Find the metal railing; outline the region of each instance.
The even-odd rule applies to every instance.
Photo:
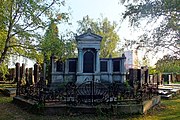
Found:
[[[74,82],[70,82],[65,85],[60,85],[62,86],[57,89],[53,89],[55,90],[50,89],[46,86],[38,85],[38,84],[31,86],[26,86],[28,85],[22,86],[20,85],[18,89],[20,90],[19,96],[23,97],[24,99],[28,99],[33,100],[37,102],[43,102],[44,106],[45,105],[49,103],[60,104],[72,105],[74,106],[81,105],[89,105],[94,106],[100,104],[104,104],[108,105],[113,104],[124,104],[135,103],[139,103],[145,100],[150,99],[154,96],[157,95],[157,87],[154,85],[143,85],[140,89],[136,89],[129,86],[128,88],[124,83],[119,83],[105,84],[101,83],[92,81],[87,81],[77,86]]]

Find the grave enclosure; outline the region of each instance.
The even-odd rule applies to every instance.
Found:
[[[52,68],[51,77],[51,85],[57,85],[57,83],[61,83],[65,81],[71,82],[75,82],[76,84],[80,84],[87,81],[92,81],[93,78],[95,82],[108,83],[116,82],[123,83],[125,80],[126,72],[124,64],[125,60],[126,59],[124,55],[122,57],[116,58],[110,58],[112,57],[106,58],[100,58],[99,55],[100,49],[100,45],[102,38],[101,36],[91,33],[91,31],[89,28],[88,32],[81,35],[77,36],[76,37],[78,52],[78,58],[73,58],[67,59],[64,63],[60,61],[55,62],[55,58],[53,55],[51,58],[51,70]]]
[[[20,76],[20,68],[18,63],[16,66],[16,72],[17,90],[16,97],[14,97],[14,103],[25,106],[33,106],[37,104],[43,106],[42,114],[67,114],[68,111],[72,112],[89,113],[96,113],[97,109],[108,112],[114,112],[115,114],[124,113],[143,113],[153,106],[159,103],[160,99],[157,93],[157,84],[152,83],[149,79],[148,70],[147,68],[135,69],[131,69],[127,76],[124,64],[126,58],[123,54],[122,57],[116,58],[99,58],[100,45],[102,37],[91,32],[90,28],[87,33],[77,36],[76,37],[78,52],[78,58],[68,58],[65,62],[57,61],[53,54],[51,57],[51,78],[46,85],[45,78],[38,76],[40,75],[38,65],[35,65],[34,74],[34,83],[31,82],[27,79],[25,79],[25,83],[24,85]]]

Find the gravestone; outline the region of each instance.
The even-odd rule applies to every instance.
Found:
[[[16,76],[15,80],[17,83],[17,87],[16,94],[17,96],[20,95],[20,83],[21,85],[20,80],[20,63],[16,63]]]
[[[27,86],[31,85],[29,83],[29,70],[30,69],[26,68],[25,76],[26,84]]]
[[[25,64],[23,62],[22,65],[20,68],[20,76],[21,84],[24,85],[26,84],[25,75]]]
[[[22,65],[20,68],[20,79],[23,80],[25,76],[25,64],[23,62]]]
[[[134,85],[138,85],[139,88],[141,85],[141,69],[134,69],[130,68],[129,71],[129,85],[132,87],[134,87]]]
[[[39,65],[38,64],[34,64],[34,83],[36,84],[39,80]]]
[[[33,83],[33,68],[29,68],[29,84],[32,85]]]

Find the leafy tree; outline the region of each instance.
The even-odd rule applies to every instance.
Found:
[[[41,38],[41,34],[40,34],[47,25],[47,22],[48,18],[57,14],[59,19],[67,21],[68,18],[67,13],[58,13],[54,12],[54,8],[60,8],[65,4],[64,0],[48,0],[50,1],[42,0],[0,0],[1,5],[0,6],[0,71],[3,75],[3,76],[8,73],[7,69],[7,65],[9,60],[9,57],[13,55],[22,56],[30,58],[35,59],[42,62],[42,57],[43,57],[38,51],[39,47],[38,45]]]
[[[45,59],[47,64],[46,71],[51,71],[50,64],[50,59],[51,55],[52,55],[56,56],[57,60],[63,61],[67,58],[71,56],[72,56],[72,55],[74,51],[74,45],[72,41],[64,40],[63,37],[59,37],[58,26],[57,28],[58,20],[56,19],[51,19],[50,23],[46,31],[43,39],[41,40],[40,45],[41,52],[39,53],[43,56],[44,54]],[[47,75],[47,79],[50,80],[50,76],[51,72],[46,72],[48,73]],[[69,36],[68,34],[67,36]]]
[[[135,27],[135,28],[140,26],[142,21],[148,21],[145,25],[144,34],[139,37],[139,41],[143,43],[145,47],[147,47],[150,51],[152,50],[156,52],[157,50],[162,49],[168,49],[172,51],[176,55],[180,56],[180,50],[178,45],[176,45],[180,43],[179,37],[180,35],[180,28],[179,24],[180,16],[179,18],[180,10],[179,12],[180,6],[180,1],[178,0],[128,0],[119,0],[126,6],[126,10],[123,14],[123,19],[124,19],[128,18],[131,25]],[[157,24],[157,26],[153,28],[154,24]],[[147,26],[149,25],[151,29],[149,30]]]
[[[148,66],[149,72],[149,74],[155,74],[159,72],[157,71],[156,68],[150,66],[149,68]]]
[[[180,73],[180,59],[178,58],[176,57],[178,56],[165,55],[162,59],[158,60],[156,64],[156,69],[157,71],[162,73],[165,72],[169,72],[172,73],[170,72],[176,73]]]
[[[42,54],[46,54],[46,60],[49,61],[50,61],[50,58],[52,54],[56,56],[59,59],[63,61],[67,58],[70,57],[72,57],[74,54],[74,47],[75,49],[73,41],[67,40],[62,38],[64,37],[60,36],[62,37],[59,37],[58,26],[57,28],[58,20],[56,19],[51,19],[51,21],[47,29],[43,39],[42,38],[40,46],[41,52]],[[67,36],[69,36],[68,34]]]
[[[103,37],[101,44],[101,48],[100,55],[101,57],[106,58],[110,56],[110,55],[114,56],[118,56],[119,53],[117,49],[117,45],[120,40],[120,39],[116,31],[117,25],[115,22],[111,23],[107,18],[101,19],[97,20],[99,21],[95,21],[92,19],[88,17],[90,16],[86,16],[82,18],[84,19],[80,21],[78,21],[79,26],[79,30],[78,28],[77,31],[80,35],[81,34],[87,31],[88,27],[89,28],[91,29],[93,33],[97,34]]]
[[[37,53],[37,49],[38,43],[41,38],[40,32],[46,27],[47,21],[47,17],[50,17],[57,13],[53,12],[53,8],[57,8],[62,6],[63,4],[64,6],[64,0],[48,0],[50,1],[42,0],[0,0],[1,3],[0,8],[0,27],[3,33],[4,34],[0,35],[1,40],[0,45],[0,67],[3,63],[3,62],[7,60],[10,55],[19,55],[28,57],[32,58],[36,57],[38,58],[36,54]],[[66,13],[61,13],[63,14],[59,14],[59,15],[62,20],[66,20]]]
[[[42,53],[46,54],[47,60],[50,60],[50,56],[53,54],[60,56],[62,56],[62,55],[64,52],[63,47],[64,49],[64,44],[62,40],[59,39],[58,30],[58,28],[54,20],[51,20],[51,24],[50,22],[48,29],[46,31],[44,38],[41,42],[41,45]]]

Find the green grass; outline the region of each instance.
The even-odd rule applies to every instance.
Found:
[[[135,120],[180,120],[180,94],[178,97],[174,98],[171,100],[162,100],[161,104],[148,111],[148,113],[144,115],[118,115],[120,116],[108,115],[104,116],[99,114],[98,116],[92,115],[85,115],[75,116],[71,115],[67,116],[45,116],[32,114],[18,107],[12,103],[12,97],[5,97],[0,94],[0,120],[118,120],[122,119]]]
[[[160,105],[159,105],[148,111],[148,113],[144,115],[121,115],[115,116],[110,114],[105,116],[100,114],[97,116],[92,115],[88,115],[72,116],[73,115],[65,116],[45,116],[32,114],[24,110],[23,110],[12,103],[12,97],[4,97],[0,92],[0,120],[82,120],[117,120],[121,119],[138,120],[180,120],[180,94],[178,97],[174,98],[171,100],[162,100]],[[0,89],[1,89],[9,87],[8,88],[16,87],[16,84],[0,84]]]
[[[16,88],[16,84],[0,84],[0,88]]]
[[[140,116],[132,119],[135,120],[180,120],[180,95],[176,97],[171,100],[162,100],[160,105],[159,105],[148,111],[149,112],[145,115]]]
[[[180,82],[173,82],[173,84],[180,84]]]

